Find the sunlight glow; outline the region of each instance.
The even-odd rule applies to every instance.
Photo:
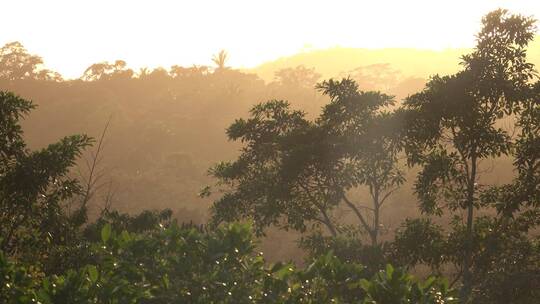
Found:
[[[434,1],[422,0],[400,1],[349,1],[345,0],[331,1],[236,0],[226,1],[118,0],[114,1],[98,0],[91,1],[73,0],[19,0],[2,3],[3,16],[0,20],[0,44],[16,40],[21,42],[33,53],[41,55],[49,68],[60,72],[67,77],[78,77],[90,64],[106,60],[124,59],[131,67],[204,64],[211,65],[211,55],[224,48],[230,52],[230,65],[237,67],[252,67],[269,60],[301,51],[339,46],[365,48],[421,48],[436,49],[472,47],[474,42],[474,33],[479,29],[481,16],[498,7],[507,8],[513,12],[540,17],[540,0],[474,0]]]

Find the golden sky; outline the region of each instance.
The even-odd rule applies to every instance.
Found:
[[[223,48],[230,52],[230,65],[236,67],[252,67],[269,60],[306,50],[332,47],[387,48],[393,47],[437,49],[470,47],[474,45],[474,34],[479,30],[481,17],[491,10],[501,7],[523,14],[540,18],[540,0],[367,0],[285,0],[76,0],[1,0],[0,45],[12,41],[21,41],[31,52],[42,56],[47,66],[69,78],[79,76],[90,64],[106,60],[124,59],[130,67],[204,64],[209,65],[211,56]]]

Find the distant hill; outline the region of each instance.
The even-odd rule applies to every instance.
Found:
[[[429,50],[399,48],[377,49],[367,49],[336,47],[332,48],[302,52],[291,56],[280,58],[274,61],[268,62],[249,70],[257,74],[266,81],[273,81],[274,73],[280,69],[302,65],[313,68],[325,78],[347,75],[347,72],[359,67],[377,64],[388,64],[394,69],[400,71],[403,77],[415,77],[427,79],[432,74],[451,74],[459,69],[460,56],[469,52],[469,49],[461,49]],[[537,36],[536,40],[531,44],[528,51],[531,62],[540,67],[540,36]]]

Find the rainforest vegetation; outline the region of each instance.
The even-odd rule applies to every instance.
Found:
[[[42,58],[29,52],[17,41],[0,47],[0,303],[423,303],[540,303],[540,78],[528,52],[536,36],[536,20],[501,9],[485,14],[474,48],[458,58],[451,74],[446,68],[438,74],[405,77],[390,63],[365,64],[324,79],[314,68],[298,65],[276,70],[272,81],[260,79],[256,72],[229,68],[226,50],[212,57],[213,65],[132,70],[124,61],[93,63],[79,79],[63,79],[59,73],[45,68]]]

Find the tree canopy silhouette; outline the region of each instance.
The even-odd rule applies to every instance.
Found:
[[[245,145],[239,158],[233,162],[224,162],[212,168],[211,172],[228,190],[212,207],[215,222],[237,220],[245,218],[253,219],[259,232],[269,225],[274,225],[304,231],[310,226],[316,227],[323,226],[335,237],[344,228],[342,223],[332,215],[338,206],[350,208],[357,217],[358,223],[354,228],[368,233],[373,245],[377,245],[377,239],[380,233],[380,209],[391,194],[405,180],[397,165],[397,154],[399,150],[399,141],[393,135],[397,124],[393,115],[387,108],[394,103],[392,97],[381,93],[360,91],[355,82],[349,79],[338,81],[331,80],[319,84],[320,90],[330,98],[330,103],[324,107],[321,116],[313,121],[306,120],[304,112],[291,110],[287,102],[274,100],[253,107],[249,120],[239,119],[227,129],[229,139],[243,141]],[[370,191],[371,202],[365,203],[355,202],[348,195],[349,190],[365,185]]]
[[[526,60],[526,47],[534,36],[534,19],[516,15],[510,15],[506,10],[497,10],[486,15],[482,20],[483,26],[477,38],[477,45],[472,53],[464,56],[462,60],[463,70],[452,76],[435,76],[427,84],[424,90],[407,98],[404,105],[406,113],[406,149],[411,163],[423,165],[415,185],[420,202],[421,211],[429,213],[440,213],[444,207],[452,211],[465,210],[465,245],[461,263],[463,271],[463,286],[461,296],[463,303],[468,300],[474,279],[471,270],[473,251],[473,238],[474,211],[482,206],[478,196],[483,187],[479,182],[479,165],[482,160],[510,154],[513,144],[510,134],[496,124],[504,116],[520,113],[530,88],[530,82],[535,76],[534,66]]]

